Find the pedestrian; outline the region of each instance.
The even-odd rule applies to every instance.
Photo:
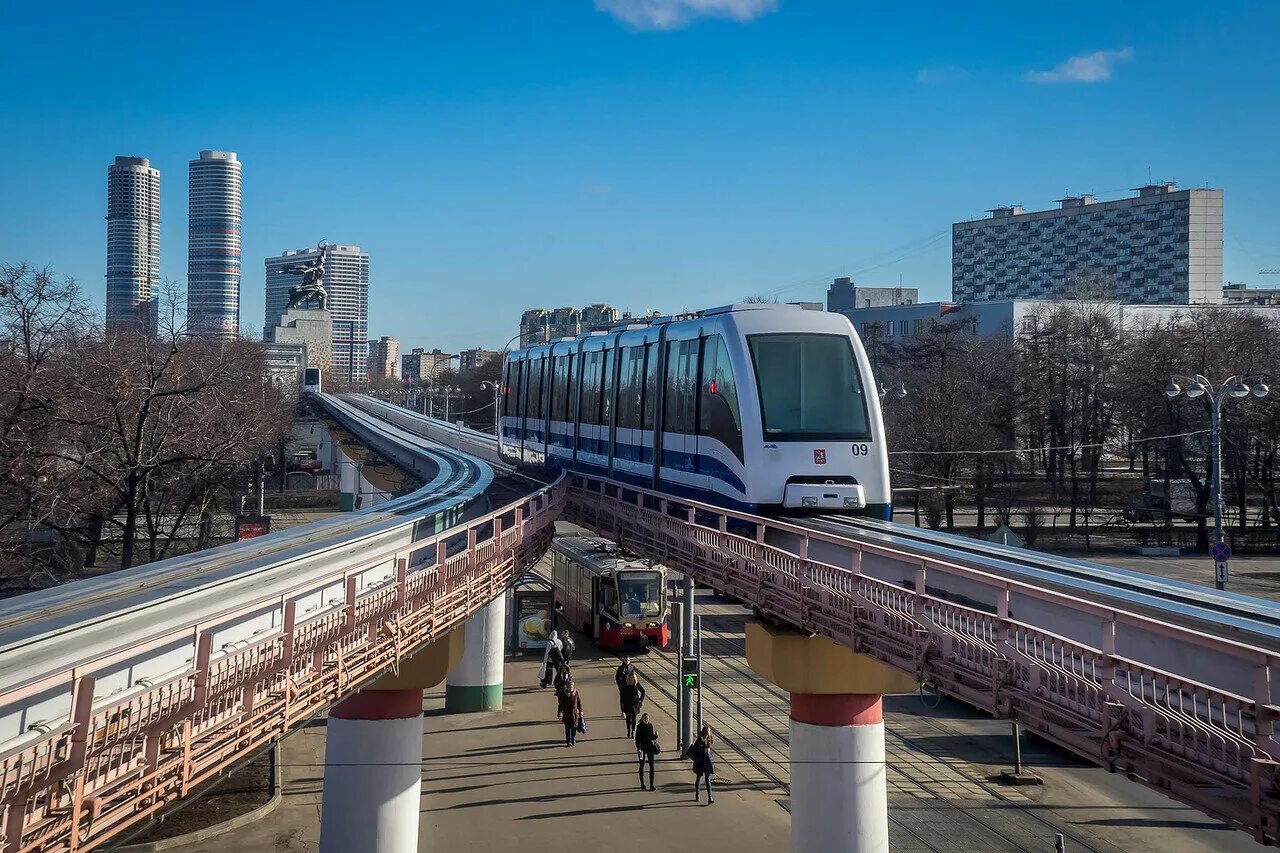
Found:
[[[630,675],[636,673],[636,669],[631,663],[628,655],[624,655],[621,660],[621,664],[617,668],[615,672],[615,680],[619,693],[620,710],[625,717],[625,704],[623,700],[623,688],[627,683]]]
[[[699,795],[700,783],[705,779],[708,797],[707,804],[712,804],[712,777],[714,773],[714,768],[712,754],[712,747],[714,740],[710,725],[704,725],[700,731],[696,741],[687,749],[686,756],[693,760],[693,770],[695,774],[695,801],[699,801]]]
[[[661,752],[656,732],[647,713],[643,713],[635,729],[635,741],[639,763],[640,788],[644,790],[644,772],[646,760],[648,764],[649,776],[648,790],[654,791],[654,767],[655,757]]]
[[[550,684],[561,666],[565,661],[562,644],[557,634],[553,631],[545,649],[543,665],[540,671],[540,686],[544,689]]]
[[[576,653],[576,645],[568,630],[565,629],[560,632],[560,644],[562,648],[562,655],[564,664],[570,662]]]
[[[557,701],[564,691],[565,683],[571,680],[571,672],[568,664],[562,664],[557,670],[554,676],[554,689],[557,697]]]
[[[646,695],[645,689],[639,682],[638,676],[633,670],[628,677],[628,681],[620,689],[620,700],[627,727],[627,738],[635,737],[636,722],[637,716],[640,712]]]
[[[571,747],[575,745],[579,726],[582,720],[582,704],[580,695],[570,676],[565,682],[563,691],[559,696],[558,704],[560,721],[564,724],[566,747]]]

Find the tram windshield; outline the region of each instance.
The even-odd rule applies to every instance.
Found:
[[[625,618],[636,618],[657,617],[662,614],[664,591],[660,572],[625,572],[618,575],[618,582],[621,616]]]
[[[813,441],[827,439],[864,439],[869,437],[865,393],[849,339],[843,336],[812,334],[766,334],[749,336],[749,346],[759,385],[765,440]]]

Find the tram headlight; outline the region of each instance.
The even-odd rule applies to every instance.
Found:
[[[627,622],[624,626],[625,628],[630,629],[634,627],[633,623]]]
[[[659,627],[658,623],[654,622],[650,622],[649,624],[648,622],[648,628],[657,628]]]

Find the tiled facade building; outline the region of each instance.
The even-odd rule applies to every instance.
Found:
[[[1219,189],[1178,189],[1173,183],[1142,186],[1132,198],[1097,203],[1089,194],[1061,199],[1059,209],[1025,212],[1019,205],[993,209],[991,218],[955,223],[952,227],[952,300],[963,303],[991,300],[1059,298],[1063,297],[1108,298],[1136,304],[1217,304],[1223,301],[1223,191]]]

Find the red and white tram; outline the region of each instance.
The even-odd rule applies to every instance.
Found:
[[[613,542],[593,536],[556,537],[551,549],[553,597],[560,618],[581,629],[604,649],[616,651],[626,647],[649,646],[666,647],[671,637],[665,567],[625,556]]]

